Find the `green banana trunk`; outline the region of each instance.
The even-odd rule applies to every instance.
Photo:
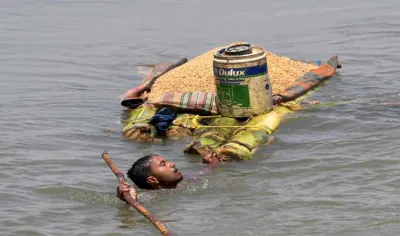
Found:
[[[157,110],[155,107],[149,104],[144,104],[137,108],[130,111],[129,110],[128,119],[122,122],[124,126],[123,134],[126,139],[135,140],[141,142],[154,142],[157,135],[157,131],[154,126],[148,123],[151,118],[156,114]]]
[[[192,130],[196,129],[199,125],[198,120],[199,115],[186,113],[182,113],[184,114],[178,114],[176,118],[173,122],[173,125],[178,126],[185,128],[191,129]]]
[[[167,131],[166,134],[166,135],[169,139],[174,140],[182,138],[193,135],[192,131],[190,129],[175,125],[170,125],[172,126],[169,126]]]
[[[199,116],[192,114],[185,113],[181,114],[178,114],[172,125],[170,125],[168,129],[166,134],[169,139],[177,139],[189,136],[192,136],[193,134],[192,130],[198,125],[196,119]]]
[[[202,133],[198,139],[194,141],[186,147],[184,151],[187,153],[195,153],[204,156],[210,153],[217,148],[224,144],[229,138],[235,130],[237,130],[241,123],[237,119],[228,117],[221,117],[215,118],[209,123],[210,128],[207,128],[207,125],[202,127],[206,129],[204,133]]]
[[[227,143],[216,149],[217,157],[222,161],[248,160],[252,158],[254,154],[259,148],[263,144],[268,140],[269,135],[273,133],[279,126],[281,122],[287,114],[294,112],[288,108],[284,106],[279,106],[274,108],[271,112],[258,116],[254,117],[245,125],[241,128],[235,131],[231,139]]]

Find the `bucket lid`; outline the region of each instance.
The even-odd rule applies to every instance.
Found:
[[[250,44],[235,44],[237,45],[233,45],[225,49],[225,54],[228,55],[244,55],[251,54],[252,52],[252,45]]]

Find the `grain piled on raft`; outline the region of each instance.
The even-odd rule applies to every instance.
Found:
[[[211,92],[216,93],[216,89],[215,80],[213,74],[213,55],[217,52],[218,48],[216,48],[205,53],[174,69],[168,72],[159,78],[158,79],[153,86],[148,98],[152,100],[156,99],[161,96],[165,93],[170,92]]]
[[[276,55],[269,52],[266,52],[267,55],[268,71],[270,77],[270,81],[272,85],[273,94],[278,94],[283,92],[287,88],[295,84],[296,83],[296,79],[302,76],[306,73],[318,67],[317,65],[309,64],[293,60],[287,57],[280,57]]]
[[[213,55],[223,47],[218,47],[207,52],[193,59],[181,66],[172,70],[159,78],[155,83],[149,96],[149,100],[154,100],[168,92],[194,92],[198,91],[203,92],[210,92],[215,93],[216,91],[215,79],[213,73]],[[318,66],[292,60],[287,57],[281,57],[266,51],[267,57],[268,69],[273,91],[273,94],[281,93],[283,90],[294,84],[296,79],[313,69],[317,68]]]

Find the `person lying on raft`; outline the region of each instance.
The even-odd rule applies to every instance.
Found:
[[[174,163],[165,159],[164,157],[156,155],[146,155],[133,163],[132,167],[128,170],[127,174],[129,178],[133,181],[138,188],[150,190],[179,188],[185,184],[184,177]],[[130,192],[137,200],[137,195],[133,188],[127,183],[119,186],[117,190],[117,197],[124,201],[123,196],[123,192]],[[212,153],[203,158],[203,163],[214,165],[220,163],[215,153]],[[199,172],[193,175],[204,173],[205,172]]]

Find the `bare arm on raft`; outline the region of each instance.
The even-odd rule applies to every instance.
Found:
[[[214,152],[210,153],[208,155],[204,156],[202,162],[205,164],[212,165],[210,166],[217,165],[221,162],[219,158],[218,160],[217,154]]]
[[[214,166],[224,162],[219,158],[217,153],[213,151],[203,156],[202,164],[203,163],[208,165],[209,170],[211,166]],[[263,144],[267,146],[271,144],[275,139],[274,137],[269,137],[267,141]]]

